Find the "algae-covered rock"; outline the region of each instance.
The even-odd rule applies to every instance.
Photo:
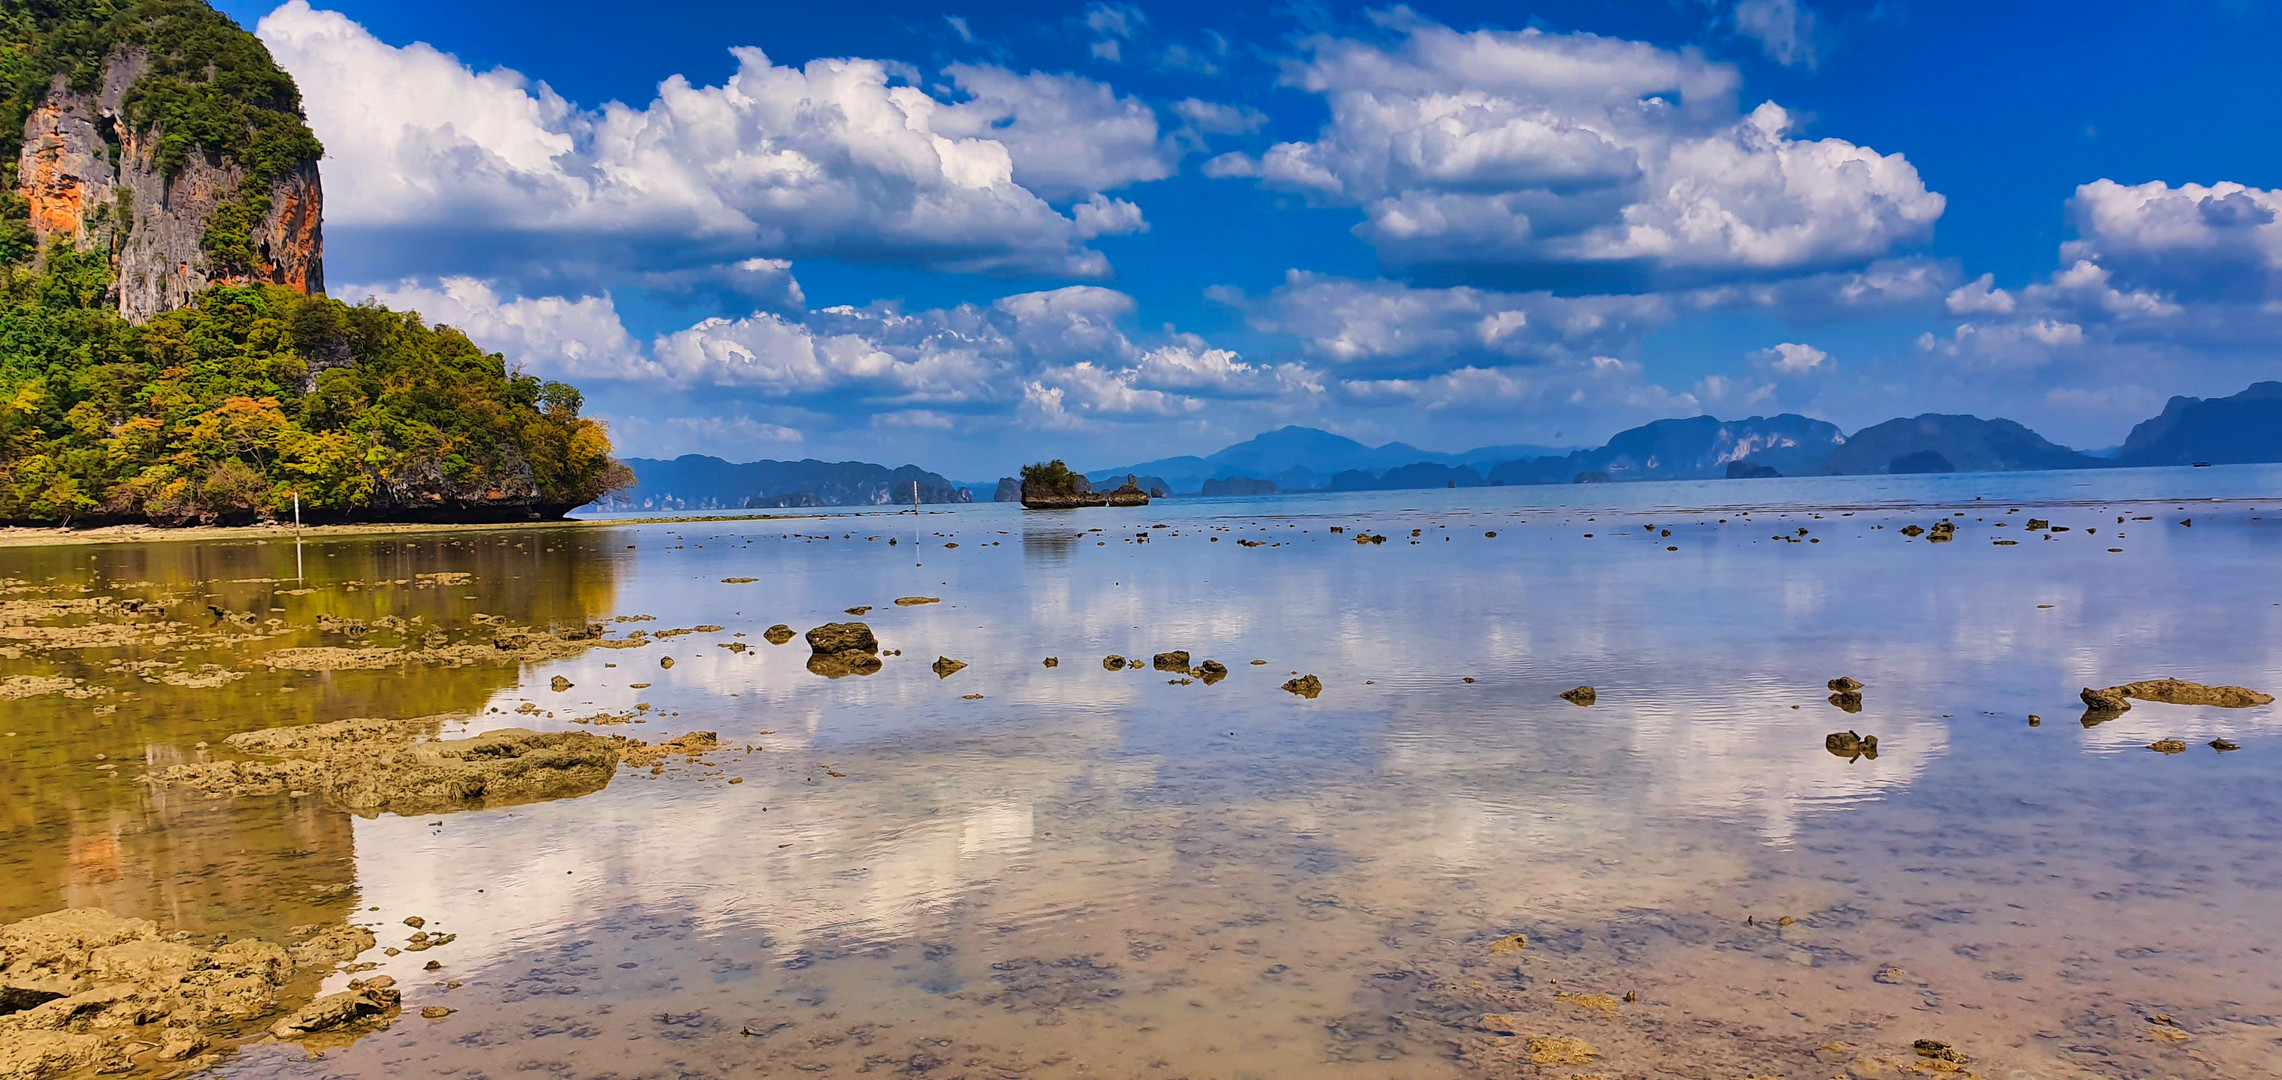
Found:
[[[1305,698],[1316,699],[1324,689],[1319,678],[1311,673],[1287,681],[1282,688],[1286,691]]]
[[[617,744],[586,732],[537,732],[519,729],[496,730],[465,739],[431,740],[437,719],[405,721],[357,719],[244,733],[224,740],[231,749],[266,760],[216,761],[176,765],[149,778],[156,784],[240,796],[312,791],[350,812],[369,815],[385,811],[406,814],[541,801],[587,794],[608,784],[618,763]]]
[[[763,634],[764,639],[773,645],[783,645],[797,635],[788,624],[776,624],[768,628]]]

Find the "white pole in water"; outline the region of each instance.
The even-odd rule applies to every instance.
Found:
[[[295,527],[297,532],[301,529],[301,514],[297,487],[292,492],[294,513]]]

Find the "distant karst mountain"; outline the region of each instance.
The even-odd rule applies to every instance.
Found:
[[[2051,442],[2013,420],[1929,413],[1912,418],[1897,418],[1857,431],[1826,458],[1822,472],[1845,475],[1923,472],[1974,472],[2101,468],[2113,463]]]
[[[2172,397],[2161,414],[2134,427],[2117,456],[2118,465],[2137,466],[2252,463],[2282,461],[2282,382],[2267,381],[2254,384],[2233,396],[2207,399]]]
[[[671,460],[635,458],[624,459],[635,475],[635,486],[595,506],[604,510],[669,510],[910,505],[915,500],[927,504],[972,503],[972,492],[937,474],[909,465],[896,468],[861,462],[788,461],[766,460],[736,463],[705,455],[687,455]]]
[[[1565,453],[1567,449],[1524,445],[1487,447],[1456,454],[1427,451],[1398,441],[1375,447],[1319,429],[1289,425],[1230,446],[1208,456],[1182,456],[1087,472],[1094,484],[1121,482],[1127,474],[1162,481],[1167,491],[1180,494],[1200,494],[1207,480],[1242,480],[1271,482],[1283,490],[1325,489],[1339,473],[1360,472],[1376,478],[1393,469],[1423,463],[1480,470],[1519,457]]]

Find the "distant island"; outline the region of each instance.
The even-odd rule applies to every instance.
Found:
[[[969,503],[975,498],[969,490],[937,474],[909,465],[893,468],[861,462],[787,461],[770,460],[736,463],[706,455],[687,455],[669,460],[630,458],[625,462],[635,475],[633,484],[595,503],[597,509],[608,511],[892,506]]]
[[[1122,485],[1107,491],[1096,491],[1087,478],[1070,470],[1061,459],[1023,467],[1017,489],[1019,502],[1025,509],[1068,509],[1109,506],[1147,506],[1151,496],[1139,486],[1135,478],[1129,475]]]
[[[632,482],[600,423],[583,416],[579,390],[517,373],[457,331],[370,304],[352,307],[323,297],[321,147],[303,119],[298,89],[258,40],[200,0],[136,0],[132,3],[9,4],[0,13],[0,173],[0,524],[232,524],[299,517],[311,521],[506,521],[559,516]]]

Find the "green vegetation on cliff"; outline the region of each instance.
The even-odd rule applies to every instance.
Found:
[[[309,520],[496,517],[504,513],[557,514],[631,482],[599,422],[578,415],[583,402],[576,388],[511,372],[500,354],[486,354],[456,330],[426,327],[417,316],[308,296],[277,286],[219,286],[202,293],[196,304],[134,327],[103,303],[110,275],[104,254],[51,251],[43,273],[14,269],[0,287],[0,521],[63,523],[78,521],[234,522],[290,516],[296,494]]]
[[[122,109],[128,128],[150,141],[152,161],[170,179],[196,155],[235,163],[244,175],[239,191],[210,217],[202,246],[215,270],[242,274],[255,269],[258,258],[248,233],[270,210],[270,192],[277,181],[320,158],[323,149],[303,119],[298,90],[290,76],[277,67],[260,41],[201,0],[0,0],[0,189],[0,262],[18,263],[36,254],[17,171],[26,119],[60,75],[74,91],[93,92],[110,57],[127,49],[141,53],[147,66],[128,90]]]

